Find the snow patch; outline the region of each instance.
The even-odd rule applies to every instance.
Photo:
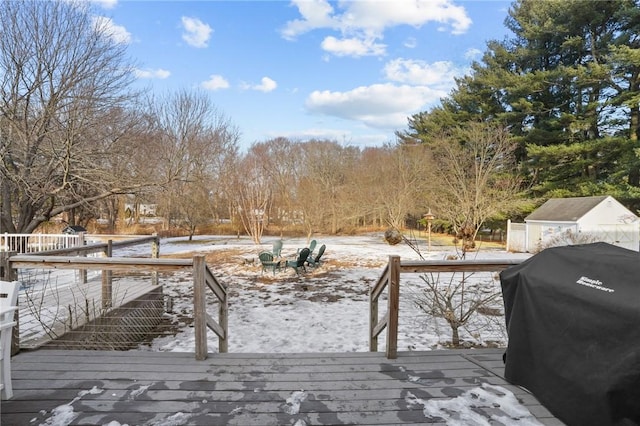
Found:
[[[467,391],[455,398],[447,399],[433,399],[425,400],[418,398],[410,392],[405,399],[410,405],[422,405],[425,417],[429,419],[436,419],[450,426],[467,426],[471,424],[478,426],[490,426],[498,422],[511,425],[538,426],[542,425],[517,399],[513,393],[503,387],[483,383],[482,386]],[[484,414],[483,408],[487,409],[488,414]]]
[[[308,397],[307,393],[303,391],[294,391],[288,399],[287,397],[286,403],[283,408],[285,413],[292,415],[298,414],[300,410],[300,406],[303,401]]]

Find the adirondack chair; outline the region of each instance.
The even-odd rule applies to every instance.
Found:
[[[259,254],[259,259],[261,263],[262,267],[262,273],[268,270],[272,271],[274,275],[276,271],[280,270],[280,261],[274,261],[274,255],[270,252],[264,251]]]
[[[309,256],[307,260],[307,264],[312,267],[319,266],[321,262],[321,259],[324,253],[326,248],[326,244],[322,244],[324,245],[321,245],[316,256]]]
[[[305,264],[309,256],[310,251],[309,248],[304,248],[300,250],[300,251],[296,260],[288,261],[286,263],[285,268],[290,267],[294,268],[297,275],[301,274],[300,273],[300,268],[306,272]]]
[[[13,395],[11,376],[11,346],[13,327],[17,324],[14,320],[15,311],[18,309],[17,305],[18,291],[20,283],[16,281],[12,282],[0,281],[0,391],[4,399],[10,399]]]
[[[312,255],[317,245],[317,241],[315,239],[311,241],[309,247],[309,255]]]
[[[314,239],[315,240],[311,240],[311,241],[308,248],[309,248],[309,256],[311,256],[317,245],[317,241]],[[298,249],[297,252],[298,256],[299,255],[302,249]]]
[[[274,257],[280,257],[283,245],[283,241],[281,240],[275,240],[272,247],[272,253]]]

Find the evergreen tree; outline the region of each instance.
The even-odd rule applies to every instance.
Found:
[[[456,80],[456,87],[440,106],[409,118],[409,130],[398,134],[402,142],[429,142],[432,135],[457,123],[479,120],[497,122],[509,128],[519,143],[518,157],[526,168],[532,187],[531,195],[543,197],[614,194],[632,205],[640,192],[640,126],[640,0],[612,0],[608,1],[568,0],[541,1],[533,0],[518,0],[512,4],[505,25],[514,34],[503,41],[490,41],[481,62],[472,63],[472,74]]]

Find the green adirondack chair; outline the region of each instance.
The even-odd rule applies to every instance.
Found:
[[[311,256],[317,245],[317,241],[314,239],[315,240],[311,240],[308,248],[309,250],[309,256]],[[302,249],[298,249],[296,254],[300,254],[300,253]]]
[[[305,264],[309,256],[310,251],[309,248],[304,248],[300,250],[300,251],[296,260],[288,261],[286,262],[285,269],[289,267],[293,267],[298,276],[301,268],[305,273],[306,271]]]
[[[259,254],[259,259],[261,263],[262,267],[262,274],[266,271],[272,271],[275,276],[276,271],[280,271],[280,262],[274,260],[274,257],[272,253],[266,251]]]
[[[281,240],[277,240],[273,242],[272,251],[273,256],[276,257],[280,257],[283,246],[283,241]]]
[[[324,253],[326,248],[326,244],[322,244],[324,245],[321,245],[316,256],[309,256],[307,260],[307,265],[314,267],[319,266],[321,262],[321,259]]]

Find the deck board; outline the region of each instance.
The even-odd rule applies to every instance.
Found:
[[[119,423],[133,425],[176,424],[203,425],[327,425],[356,424],[380,425],[417,424],[445,424],[440,418],[426,417],[422,406],[413,400],[447,400],[487,383],[509,389],[543,425],[562,425],[530,394],[519,387],[508,384],[501,375],[502,351],[489,349],[416,352],[401,352],[395,360],[386,359],[382,353],[212,354],[205,361],[195,361],[194,354],[139,351],[75,351],[41,349],[19,353],[12,361],[14,399],[2,402],[1,416],[2,426],[51,423],[63,413],[72,418],[67,424],[76,425]],[[497,407],[483,407],[485,414],[505,414]],[[296,396],[304,396],[297,406]]]

